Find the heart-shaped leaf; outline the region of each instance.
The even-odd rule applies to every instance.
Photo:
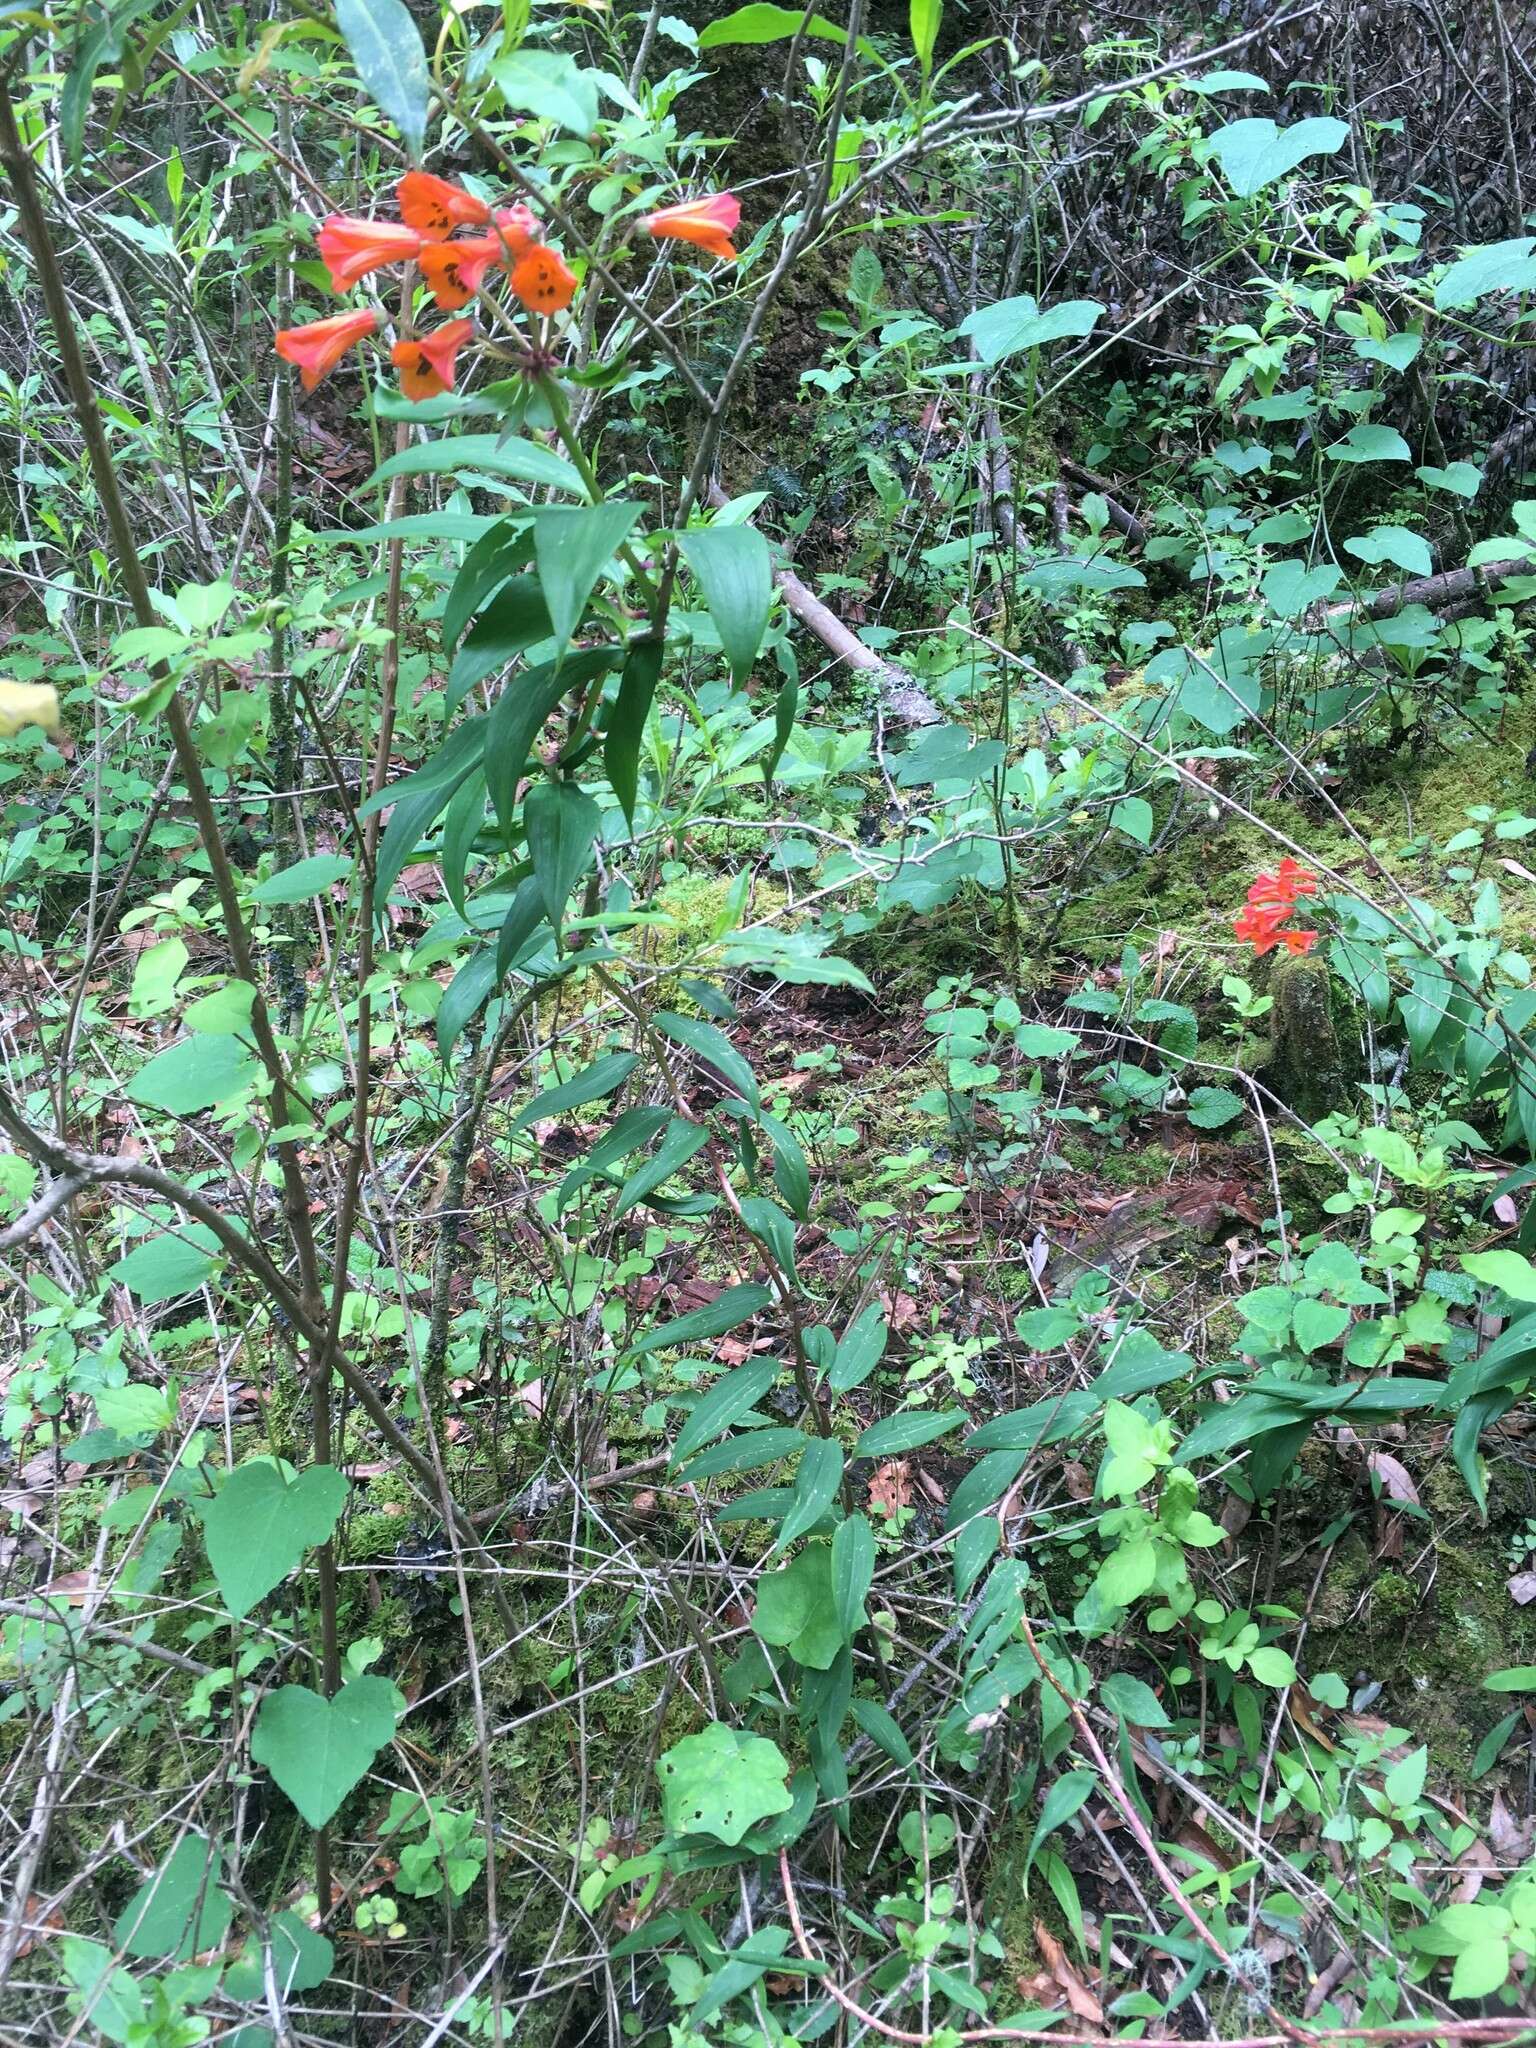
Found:
[[[219,1947],[232,1922],[232,1906],[220,1883],[224,1876],[222,1852],[203,1835],[184,1835],[160,1869],[141,1884],[114,1924],[114,1941],[127,1955],[147,1959],[171,1958],[183,1963],[197,1953]]]
[[[292,1684],[281,1688],[264,1699],[251,1738],[251,1757],[270,1771],[276,1783],[312,1827],[323,1828],[368,1770],[375,1756],[392,1738],[395,1726],[395,1690],[386,1679],[371,1674],[353,1678],[329,1701],[306,1687]]]
[[[312,1466],[289,1483],[274,1464],[264,1461],[238,1467],[203,1511],[204,1537],[210,1564],[229,1614],[240,1620],[298,1564],[305,1550],[325,1542],[331,1535],[347,1496],[347,1479],[331,1466]]]
[[[1229,124],[1212,135],[1211,147],[1236,197],[1248,198],[1284,177],[1309,156],[1335,154],[1349,137],[1346,123],[1331,117],[1311,117],[1282,130],[1268,117],[1250,117]]]

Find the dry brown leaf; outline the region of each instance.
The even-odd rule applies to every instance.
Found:
[[[95,1582],[91,1571],[83,1569],[59,1576],[37,1589],[38,1596],[62,1601],[75,1606],[83,1605],[94,1587]]]
[[[1392,1500],[1419,1505],[1419,1497],[1414,1480],[1399,1460],[1388,1452],[1376,1450],[1371,1452],[1367,1462],[1370,1471],[1380,1485],[1383,1495]]]
[[[910,1507],[912,1499],[910,1462],[906,1460],[891,1460],[880,1466],[870,1479],[868,1491],[869,1504],[877,1513],[892,1518],[899,1510]]]
[[[1493,1796],[1488,1823],[1489,1841],[1496,1855],[1504,1862],[1524,1862],[1529,1852],[1531,1827],[1529,1820],[1519,1821],[1509,1807],[1501,1791],[1496,1789]]]
[[[1480,1840],[1474,1840],[1456,1859],[1456,1868],[1462,1872],[1451,1892],[1452,1903],[1463,1904],[1472,1903],[1478,1897],[1486,1877],[1496,1872],[1498,1866],[1488,1847]]]
[[[26,1899],[25,1914],[25,1930],[14,1952],[18,1959],[31,1953],[40,1935],[61,1931],[65,1925],[62,1914],[56,1905],[43,1915],[42,1909],[44,1902],[40,1895],[32,1894]]]
[[[1052,1979],[1065,1996],[1070,2009],[1080,2019],[1093,2026],[1101,2026],[1103,2022],[1102,2006],[1069,1960],[1061,1944],[1042,1921],[1036,1920],[1034,1929],[1035,1937]]]

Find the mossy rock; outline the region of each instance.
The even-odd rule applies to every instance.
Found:
[[[1259,1069],[1267,1085],[1291,1108],[1310,1121],[1341,1103],[1349,1079],[1337,1023],[1332,979],[1325,961],[1314,955],[1284,956],[1275,961],[1269,981],[1271,1037]]]

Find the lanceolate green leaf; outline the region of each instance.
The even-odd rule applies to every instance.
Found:
[[[558,933],[569,896],[590,865],[601,826],[601,813],[596,801],[572,781],[540,781],[525,797],[523,812],[528,849],[548,917]]]
[[[803,1431],[783,1427],[750,1429],[691,1458],[681,1476],[689,1482],[717,1475],[757,1469],[785,1458],[803,1448],[806,1438]]]
[[[910,30],[915,55],[925,77],[931,72],[935,46],[943,14],[943,0],[910,0],[909,16]]]
[[[391,456],[376,471],[370,482],[375,485],[399,475],[445,474],[469,470],[581,494],[584,489],[579,472],[562,457],[534,442],[492,434],[447,437],[410,447]]]
[[[771,1359],[754,1360],[725,1374],[694,1406],[678,1436],[671,1458],[672,1467],[679,1465],[692,1453],[722,1434],[755,1406],[776,1382],[779,1366]]]
[[[710,1303],[649,1331],[631,1349],[637,1353],[666,1348],[679,1348],[727,1333],[752,1317],[769,1304],[771,1297],[766,1287],[753,1283],[739,1285],[726,1289]]]
[[[669,1039],[686,1047],[704,1061],[756,1111],[761,1106],[758,1086],[750,1064],[718,1027],[697,1019],[690,1019],[668,1011],[658,1011],[654,1018],[655,1025]]]
[[[900,1412],[872,1425],[861,1434],[854,1447],[854,1456],[866,1457],[899,1455],[933,1441],[961,1426],[968,1418],[964,1410],[955,1409],[941,1412],[914,1410]]]
[[[700,1126],[680,1117],[672,1120],[655,1154],[631,1175],[620,1190],[615,1206],[615,1217],[620,1216],[637,1203],[647,1198],[692,1159],[708,1140],[708,1133]],[[637,1348],[646,1349],[663,1340],[654,1333]],[[669,1335],[664,1340],[669,1343],[691,1342],[691,1336]],[[678,1326],[667,1325],[668,1332],[689,1322],[685,1316]],[[709,1310],[694,1313],[709,1316]]]
[[[481,682],[509,665],[516,657],[552,637],[553,626],[538,580],[531,576],[516,575],[507,580],[472,627],[454,657],[444,701],[446,714],[452,715],[467,694]]]
[[[833,1588],[839,1623],[846,1641],[851,1642],[866,1619],[864,1602],[873,1581],[876,1550],[873,1532],[865,1515],[849,1516],[834,1533],[832,1548],[832,1568]]]
[[[376,104],[397,126],[413,160],[422,154],[428,106],[428,70],[421,35],[402,0],[336,0],[337,23],[348,45],[362,81]]]
[[[487,795],[484,774],[478,767],[471,772],[449,803],[443,826],[441,859],[444,885],[450,900],[462,917],[466,913],[465,876],[468,860],[485,820]]]
[[[702,50],[729,45],[764,44],[787,39],[801,32],[824,40],[846,42],[846,31],[822,15],[813,13],[808,18],[802,8],[766,4],[766,0],[754,0],[754,4],[742,6],[721,20],[707,26],[699,33],[698,46]]]
[[[471,620],[509,577],[525,566],[531,553],[531,538],[525,516],[499,520],[480,536],[465,556],[444,605],[441,623],[442,639],[446,647],[454,647]]]
[[[770,1555],[785,1549],[820,1522],[836,1498],[841,1482],[844,1464],[842,1447],[835,1439],[818,1437],[808,1441],[799,1464],[791,1502]]]
[[[534,1122],[563,1115],[566,1111],[614,1094],[638,1063],[638,1054],[626,1052],[606,1054],[566,1082],[541,1093],[518,1116],[511,1127],[514,1134]]]
[[[556,639],[563,648],[578,626],[596,581],[632,529],[641,512],[638,504],[612,500],[580,507],[542,507],[533,517],[533,538],[539,581]]]
[[[638,788],[639,759],[645,726],[660,676],[665,649],[660,639],[645,639],[634,642],[628,650],[617,698],[608,722],[604,747],[604,763],[611,785],[632,828]]]
[[[465,960],[458,970],[439,1004],[435,1024],[440,1057],[446,1064],[458,1039],[490,995],[498,980],[495,948],[483,946]]]
[[[488,788],[497,819],[509,841],[515,829],[518,812],[517,795],[533,744],[561,698],[622,658],[617,647],[581,650],[569,656],[558,672],[553,662],[543,663],[515,675],[504,686],[491,711],[486,746]]]
[[[690,529],[677,535],[680,550],[698,583],[738,688],[745,682],[759,651],[767,627],[773,592],[771,556],[765,538],[750,526],[735,525]]]

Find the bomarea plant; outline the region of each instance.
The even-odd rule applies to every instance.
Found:
[[[571,1903],[613,1964],[659,1958],[678,2041],[809,2041],[845,2022],[948,2045],[968,2024],[1033,2033],[1048,2015],[1013,2013],[1000,1941],[966,1897],[972,1847],[929,1796],[937,1769],[975,1783],[1003,1726],[1039,1731],[1026,1783],[1003,1789],[1017,1817],[1055,1767],[1029,1839],[1023,1885],[1037,1869],[1083,1947],[1083,1904],[1063,1851],[1092,1800],[1156,1884],[1161,1951],[1188,1966],[1167,2002],[1122,2000],[1116,2019],[1156,2024],[1214,1983],[1239,2016],[1296,2038],[1245,1942],[1242,1884],[1295,1925],[1297,1882],[1263,1858],[1175,1873],[1135,1784],[1136,1746],[1193,1770],[1208,1702],[1231,1714],[1249,1811],[1271,1816],[1283,1794],[1357,1856],[1359,1927],[1416,1924],[1420,1975],[1455,1957],[1449,1995],[1516,1994],[1529,1973],[1529,1882],[1516,1874],[1474,1912],[1430,1913],[1404,1844],[1426,1829],[1437,1852],[1461,1853],[1425,1811],[1423,1751],[1369,1781],[1397,1730],[1318,1771],[1267,1701],[1300,1676],[1277,1603],[1221,1600],[1200,1588],[1221,1527],[1192,1468],[1243,1447],[1256,1498],[1286,1482],[1324,1420],[1441,1405],[1475,1500],[1481,1424],[1505,1412],[1536,1373],[1536,1332],[1513,1320],[1445,1382],[1376,1370],[1449,1342],[1425,1296],[1393,1307],[1391,1290],[1335,1246],[1245,1299],[1247,1361],[1260,1369],[1188,1433],[1155,1397],[1205,1385],[1090,1276],[1016,1334],[1033,1358],[1076,1346],[1084,1384],[994,1417],[967,1438],[935,1543],[956,1621],[944,1638],[947,1705],[930,1726],[905,1711],[892,1529],[875,1530],[852,1490],[854,1460],[890,1460],[954,1439],[989,1366],[986,1341],[935,1332],[891,1413],[866,1423],[851,1399],[880,1369],[892,1331],[874,1296],[888,1218],[843,1235],[847,1287],[806,1283],[813,1164],[725,1030],[726,971],[868,988],[829,932],[750,915],[742,884],[680,965],[660,971],[650,942],[671,920],[653,855],[710,792],[816,774],[760,496],[711,490],[734,404],[780,295],[865,205],[950,139],[990,144],[1015,118],[946,96],[938,0],[915,0],[900,58],[847,23],[754,4],[700,27],[657,17],[690,62],[714,47],[779,43],[805,62],[812,146],[779,203],[720,190],[672,113],[680,76],[449,16],[430,50],[399,0],[300,14],[333,62],[342,51],[402,147],[362,211],[317,208],[291,250],[298,187],[289,108],[240,125],[284,241],[270,328],[304,391],[365,387],[374,610],[339,627],[337,595],[310,583],[316,536],[295,531],[292,388],[280,383],[273,570],[158,587],[70,298],[54,171],[80,164],[93,90],[128,100],[166,63],[196,75],[179,17],[87,9],[75,26],[54,151],[25,16],[8,21],[0,150],[109,550],[89,567],[132,618],[102,664],[195,834],[193,869],[128,902],[155,808],[109,878],[102,927],[145,928],[131,1008],[166,1036],[120,1091],[152,1134],[197,1117],[228,1175],[72,1143],[70,1075],[0,1097],[0,1124],[24,1169],[4,1243],[21,1244],[83,1197],[134,1204],[107,1276],[142,1306],[208,1288],[281,1362],[280,1414],[262,1451],[201,1424],[184,1434],[175,1375],[135,1380],[97,1300],[38,1283],[35,1355],[9,1390],[7,1435],[55,1430],[65,1394],[89,1396],[98,1425],[65,1447],[85,1466],[136,1460],[107,1528],[133,1533],[129,1602],[150,1603],[177,1562],[194,1574],[201,1616],[171,1665],[193,1681],[180,1719],[232,1767],[111,1918],[110,1942],[59,1929],[56,1977],[87,2036],[137,2047],[292,2039],[293,2013],[328,1984],[345,1986],[340,1936],[401,1943],[428,1916],[482,1900],[490,1962],[472,1981],[437,1988],[432,2039],[517,2030],[497,1977],[505,1853],[478,1670],[519,1634],[510,1574],[452,1490],[439,1439],[451,1340],[453,1236],[409,1305],[363,1222],[391,1122],[394,1008],[431,1015],[435,1056],[412,1079],[456,1134],[447,1157],[443,1213],[463,1206],[474,1138],[514,1034],[573,1008],[583,1017],[547,1054],[513,1138],[581,1112],[579,1149],[533,1208],[558,1286],[595,1313],[547,1448],[567,1469],[632,1393],[668,1419],[667,1475],[761,1536],[753,1599],[728,1661],[699,1636],[712,1716],[684,1734],[657,1726],[654,1831],[621,1842],[605,1822],[568,1845]],[[1017,752],[1010,689],[1025,663],[933,664],[950,712],[1002,680],[998,734],[941,722],[902,755],[892,789],[935,791],[916,859],[851,869],[878,911],[1010,888],[1018,845],[1061,841],[1089,817],[1145,849],[1156,823],[1129,761],[1150,752],[1155,795],[1223,739],[1292,710],[1325,729],[1378,701],[1328,668],[1341,649],[1387,662],[1398,685],[1485,675],[1472,639],[1407,609],[1396,631],[1325,608],[1341,582],[1278,548],[1300,517],[1217,503],[1216,478],[1268,467],[1253,445],[1221,444],[1200,534],[1177,536],[1232,598],[1213,647],[1165,647],[1133,730],[1096,749]],[[1413,274],[1412,216],[1345,197],[1312,224],[1324,283],[1221,337],[1253,419],[1331,432],[1320,495],[1401,440],[1365,416],[1436,316],[1532,282],[1529,249],[1469,255],[1428,290]],[[1411,1051],[1484,1092],[1529,1136],[1522,1091],[1525,975],[1498,939],[1498,896],[1468,926],[1322,893],[1290,855],[1254,883],[1235,932],[1257,956],[1306,956],[1326,910],[1333,963],[1383,1017],[1398,1003]],[[442,1534],[474,1694],[471,1764],[451,1799],[415,1781],[407,1673],[347,1622],[333,1544],[350,1496],[347,1465],[366,1426]],[[1039,1060],[1071,1057],[1079,1035],[1026,1020],[1016,996],[941,983],[929,1022],[942,1063],[941,1112],[975,1146],[976,1104],[1003,1118],[1004,1164],[1046,1115]],[[1265,211],[1299,163],[1339,152],[1346,126],[1232,121],[1208,137],[1163,119],[1157,77],[1118,89],[1157,117],[1163,170],[1187,178],[1185,216],[1276,254]],[[6,1621],[22,1707],[110,1730],[134,1659],[162,1656],[152,1608],[129,1605],[128,1626],[89,1642],[65,1607]],[[855,1799],[898,1808],[862,1984],[812,1940],[790,1853],[804,1842],[853,1843]],[[599,1300],[597,1247],[641,1213],[709,1232],[738,1276],[703,1306],[662,1318]],[[289,774],[302,728],[329,776],[336,851],[312,850],[278,805],[279,854],[253,869],[230,851],[228,781],[264,723]],[[1133,953],[1118,993],[1078,998],[1087,1017],[1125,1010],[1158,1071],[1119,1054],[1093,1071],[1116,1119],[1163,1108],[1196,1056],[1197,1020],[1138,988]],[[1012,366],[1032,421],[1046,350],[1092,334],[1104,308],[1016,294],[963,313],[968,380]],[[692,444],[674,474],[626,473],[605,436],[604,399],[664,378]],[[1107,546],[1028,562],[1010,594],[1099,630],[1091,600],[1146,586]],[[1039,1570],[1024,1556],[1014,1488],[1042,1448],[1073,1446],[1085,1461],[1077,1501],[1042,1517]],[[373,1851],[392,1867],[341,1914],[335,1826],[374,1796]],[[403,961],[386,913],[411,869],[431,869],[448,908]],[[1304,341],[1368,365],[1368,391],[1341,375],[1289,409],[1278,380]],[[1441,1149],[1340,1145],[1439,1193],[1454,1173]],[[763,1317],[775,1345],[709,1379],[694,1349]],[[59,730],[59,693],[27,680],[4,685],[0,722]],[[1386,1214],[1373,1273],[1419,1279],[1406,1197]],[[344,715],[315,690],[311,641],[334,635],[350,664]],[[1367,565],[1424,566],[1401,527],[1345,541]],[[1164,1665],[1153,1684],[1112,1668],[1140,1614]],[[1464,1269],[1517,1306],[1536,1299],[1529,1261]],[[472,145],[479,170],[450,178],[421,162],[439,142]],[[1243,1112],[1233,1091],[1194,1091],[1196,1129]],[[261,85],[283,31],[248,52],[241,93]],[[1376,1979],[1364,2021],[1396,2016],[1400,1986]],[[1532,529],[1520,505],[1498,571],[1518,566]],[[39,1826],[23,1848],[23,1903],[47,1845]],[[18,1960],[26,1915],[7,1921],[0,1976]],[[999,1052],[1027,1063],[1020,1087],[998,1092]]]

